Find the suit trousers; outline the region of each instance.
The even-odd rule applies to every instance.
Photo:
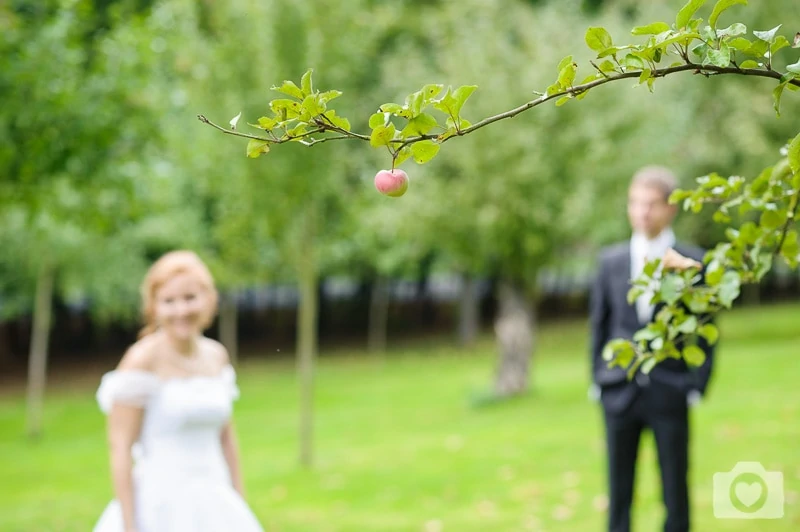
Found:
[[[630,532],[631,508],[634,496],[634,481],[640,437],[645,429],[651,430],[655,440],[661,477],[662,494],[667,513],[663,528],[664,532],[687,532],[690,526],[688,486],[689,448],[689,412],[685,401],[678,404],[671,402],[670,408],[663,408],[663,388],[659,386],[641,385],[635,381],[624,385],[639,388],[635,398],[624,411],[603,408],[607,443],[609,501],[608,532]]]

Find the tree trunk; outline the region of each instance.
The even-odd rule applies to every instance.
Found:
[[[318,299],[319,293],[317,289],[319,276],[314,247],[315,228],[313,214],[307,212],[302,239],[304,244],[300,249],[303,254],[297,256],[298,275],[300,296],[298,311],[297,344],[298,348],[298,370],[300,385],[300,420],[299,435],[300,441],[299,460],[302,467],[311,467],[313,463],[313,401],[315,362],[318,343],[317,332]]]
[[[520,287],[506,281],[501,281],[498,287],[498,315],[495,322],[495,329],[499,350],[499,356],[495,384],[495,395],[499,397],[506,397],[522,393],[528,390],[529,382],[529,366],[533,347],[534,333],[533,327],[534,317],[533,306]]]
[[[473,345],[477,337],[480,326],[480,313],[478,293],[478,284],[476,278],[464,272],[461,276],[461,289],[460,293],[457,337],[458,335],[458,342],[461,346],[468,347]]]
[[[761,302],[761,294],[760,296],[761,285],[757,283],[753,284],[746,284],[741,288],[742,296],[742,302],[746,305],[758,306]]]
[[[219,322],[219,334],[221,343],[225,346],[228,351],[232,364],[236,365],[238,361],[238,308],[235,293],[230,290],[222,294],[220,305]]]
[[[52,301],[55,270],[48,263],[43,263],[40,268],[37,283],[32,326],[27,389],[27,434],[32,438],[40,436],[42,431],[42,424],[43,404],[46,381],[49,336],[52,312]]]
[[[373,353],[384,353],[387,343],[387,332],[389,300],[388,282],[384,276],[379,275],[374,280],[371,286],[368,339],[368,350]]]
[[[11,366],[13,362],[13,358],[11,348],[8,328],[8,324],[5,322],[0,322],[0,370]]]

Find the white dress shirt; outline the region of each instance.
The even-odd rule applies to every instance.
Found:
[[[674,247],[676,242],[675,234],[671,228],[667,226],[656,238],[648,239],[643,233],[634,233],[631,238],[631,280],[636,279],[643,272],[646,261],[663,257],[668,249]],[[652,318],[653,306],[650,302],[654,293],[649,290],[637,298],[636,305],[637,314],[641,323],[648,323]]]

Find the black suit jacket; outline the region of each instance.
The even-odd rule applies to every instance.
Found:
[[[602,351],[607,342],[616,338],[632,339],[635,332],[647,324],[640,322],[634,305],[628,303],[627,294],[631,284],[631,253],[629,241],[605,249],[601,252],[596,277],[593,284],[590,297],[591,352],[592,380],[600,389],[602,402],[606,409],[615,412],[621,412],[628,408],[635,399],[644,385],[658,389],[656,408],[668,411],[686,408],[687,394],[694,389],[704,395],[710,379],[713,362],[714,349],[701,339],[698,345],[704,350],[706,357],[704,364],[697,368],[691,368],[681,359],[667,359],[657,364],[648,375],[640,375],[629,381],[625,370],[619,367],[609,368],[607,362],[602,359]],[[678,253],[702,262],[704,252],[700,248],[678,244],[674,247]]]

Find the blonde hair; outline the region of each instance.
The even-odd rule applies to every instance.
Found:
[[[652,165],[646,166],[638,170],[634,175],[631,182],[631,186],[636,185],[641,185],[656,188],[662,192],[666,201],[670,196],[678,187],[678,181],[674,173],[668,168],[661,166]]]
[[[194,252],[186,250],[177,250],[165,254],[152,264],[146,275],[140,288],[144,326],[139,333],[139,339],[155,332],[158,328],[155,318],[155,297],[157,292],[167,281],[180,274],[190,274],[198,281],[207,292],[210,300],[209,309],[203,321],[203,329],[209,327],[213,321],[217,310],[218,296],[212,275],[203,261]]]

